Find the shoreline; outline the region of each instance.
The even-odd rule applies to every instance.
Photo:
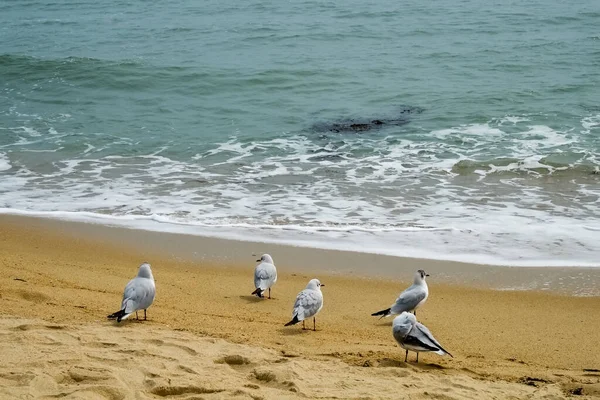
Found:
[[[52,211],[43,212],[27,211],[9,208],[0,208],[0,215],[96,225],[122,229],[142,230],[159,234],[169,234],[190,236],[235,242],[251,242],[266,245],[297,247],[327,251],[334,251],[367,254],[378,256],[424,260],[496,267],[509,267],[528,268],[532,267],[581,268],[600,268],[600,262],[558,258],[545,252],[545,257],[531,259],[531,255],[521,254],[517,257],[507,258],[496,255],[470,252],[474,249],[465,248],[463,253],[452,253],[447,250],[448,240],[444,250],[440,251],[438,238],[431,243],[432,248],[425,249],[422,243],[425,239],[419,237],[430,232],[454,232],[455,228],[374,229],[346,226],[342,228],[333,226],[312,227],[292,225],[252,225],[248,224],[218,225],[195,224],[164,220],[160,217],[136,215],[120,216],[90,212]],[[381,235],[385,233],[416,235],[407,242],[406,238],[395,237],[399,242],[387,242]],[[397,243],[402,248],[402,252],[392,249]],[[414,248],[409,242],[422,242]],[[326,235],[350,235],[343,238]],[[351,237],[357,234],[364,236],[358,237]],[[527,252],[531,249],[521,249]]]
[[[529,267],[485,265],[451,261],[411,258],[368,253],[266,243],[257,241],[226,239],[181,233],[164,232],[59,219],[4,214],[0,214],[0,226],[17,227],[26,227],[51,234],[58,234],[73,238],[89,240],[126,249],[132,249],[147,256],[192,262],[207,261],[213,263],[227,263],[241,265],[251,265],[258,254],[269,253],[274,256],[277,265],[289,271],[344,275],[367,279],[410,280],[416,269],[424,269],[432,275],[431,279],[440,283],[506,291],[518,291],[533,290],[553,292],[566,295],[587,297],[600,296],[600,267]]]
[[[451,398],[496,398],[552,395],[562,399],[571,390],[582,388],[584,394],[600,395],[600,354],[594,351],[600,341],[600,297],[569,297],[557,291],[500,291],[482,287],[449,284],[434,274],[429,279],[430,297],[417,315],[454,358],[422,352],[419,364],[403,362],[405,353],[391,338],[391,318],[379,320],[369,314],[389,305],[410,282],[415,265],[408,262],[395,270],[396,278],[376,277],[365,278],[344,270],[318,270],[319,263],[340,265],[355,260],[356,254],[311,251],[299,248],[276,247],[272,253],[280,273],[270,301],[251,296],[254,261],[251,243],[234,246],[223,240],[187,243],[182,237],[61,222],[0,216],[0,314],[2,335],[13,338],[2,353],[12,355],[0,377],[13,394],[21,391],[7,378],[8,370],[39,371],[40,376],[53,367],[56,376],[66,374],[62,351],[86,352],[84,339],[97,335],[99,343],[114,343],[113,335],[126,335],[123,342],[101,348],[105,359],[78,361],[77,367],[92,371],[114,368],[111,360],[124,357],[157,366],[180,353],[177,348],[144,350],[148,345],[157,346],[174,341],[204,342],[183,353],[199,355],[206,350],[216,358],[228,355],[210,346],[223,339],[236,348],[235,353],[250,360],[248,364],[228,366],[245,376],[264,367],[273,373],[274,381],[250,383],[261,388],[267,383],[263,398],[281,398],[291,387],[272,383],[292,382],[303,397],[365,397],[365,392],[352,392],[353,384],[341,388],[335,383],[350,376],[359,376],[368,383],[371,397],[392,398],[394,391],[405,390],[409,398],[430,398],[422,393],[444,393]],[[118,325],[105,318],[119,306],[124,284],[134,276],[141,261],[151,261],[157,286],[157,299],[148,312],[149,321],[131,321]],[[303,331],[298,326],[286,327],[296,294],[316,275],[324,284],[324,308],[317,318],[317,332]],[[274,364],[262,365],[261,360],[274,360],[276,355],[299,363],[297,374],[289,378]],[[226,380],[227,374],[220,381],[213,375],[215,363],[187,367],[197,372],[203,367],[208,388]],[[170,382],[146,388],[147,381],[135,378],[129,385],[144,390],[174,390]],[[325,394],[315,392],[314,382],[301,380],[315,370]],[[178,381],[179,372],[171,372],[152,381]],[[196,245],[196,259],[180,257],[192,245]],[[42,383],[32,380],[56,396],[56,383]],[[433,263],[425,269],[464,267]],[[80,378],[66,378],[58,383],[59,389]],[[40,352],[45,356],[23,358],[21,353]],[[305,267],[304,261],[317,259],[315,266]],[[451,397],[451,390],[463,390],[458,397]],[[268,395],[267,388],[280,390]],[[48,342],[41,352],[38,347]]]

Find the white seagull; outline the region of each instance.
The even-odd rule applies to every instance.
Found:
[[[418,358],[419,352],[434,352],[442,356],[446,354],[453,357],[449,352],[445,350],[433,336],[427,327],[417,321],[415,316],[407,312],[403,312],[393,320],[392,332],[395,339],[401,347],[406,350],[405,361],[407,363],[408,351],[414,351],[418,354],[416,360],[418,363]]]
[[[305,289],[298,294],[295,302],[292,314],[292,320],[284,325],[287,326],[293,325],[301,321],[303,322],[303,329],[306,329],[304,320],[313,316],[313,331],[316,331],[316,319],[315,315],[323,308],[323,296],[320,288],[325,285],[320,283],[319,279],[311,279]]]
[[[389,308],[370,314],[373,316],[381,316],[381,318],[402,313],[406,311],[414,311],[416,316],[416,309],[426,301],[429,293],[427,284],[425,278],[429,275],[422,270],[418,270],[414,276],[414,283],[399,295],[394,304]]]
[[[146,320],[146,310],[154,301],[156,291],[155,287],[155,283],[149,263],[143,263],[139,268],[137,276],[126,285],[123,296],[122,304],[120,310],[108,316],[109,319],[115,319],[119,322],[129,317],[134,311],[138,319],[137,311],[144,309],[144,320]]]
[[[272,298],[271,297],[271,287],[276,283],[277,279],[277,271],[272,258],[269,254],[263,254],[261,258],[256,262],[260,262],[255,269],[254,278],[254,282],[256,290],[251,294],[262,298],[264,291],[268,289],[269,293],[268,299]]]

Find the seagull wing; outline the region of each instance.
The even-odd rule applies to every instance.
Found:
[[[139,310],[148,308],[153,302],[155,295],[155,287],[154,283],[151,279],[136,277],[128,283],[125,289],[123,297],[122,308],[126,314],[129,314]]]
[[[396,314],[400,314],[405,311],[409,312],[415,309],[419,304],[422,301],[426,298],[427,294],[425,290],[421,286],[413,285],[400,294],[396,301],[391,308],[391,313]]]
[[[419,344],[426,348],[428,348],[437,353],[441,355],[447,354],[453,357],[450,353],[443,348],[440,343],[436,340],[427,327],[420,323],[416,323],[413,329],[408,336],[419,342]]]
[[[275,266],[272,264],[263,262],[256,267],[254,279],[255,287],[260,289],[265,290],[269,288],[276,282],[277,278],[277,274]]]
[[[411,321],[406,321],[406,323],[400,323],[402,324],[394,323],[392,330],[395,339],[398,343],[402,345],[403,344],[405,339],[411,330],[413,326],[410,322]]]
[[[315,290],[305,289],[299,293],[297,297],[295,302],[293,311],[292,316],[297,316],[297,319],[300,321],[313,316],[317,314],[322,307],[323,303],[323,298],[321,292]]]

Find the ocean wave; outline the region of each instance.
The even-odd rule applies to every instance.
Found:
[[[33,79],[59,75],[68,78],[80,78],[94,76],[91,72],[96,72],[107,75],[113,73],[117,73],[124,70],[134,70],[143,66],[142,62],[135,60],[112,61],[86,57],[46,58],[35,57],[15,54],[0,54],[0,66],[4,75],[14,78],[27,79]]]
[[[588,116],[583,118],[581,122],[582,126],[584,129],[583,133],[587,134],[591,133],[592,130],[600,130],[600,114],[596,114],[598,115],[594,115]]]
[[[190,67],[153,65],[146,60],[141,58],[131,59],[109,60],[87,57],[43,58],[11,54],[2,54],[0,58],[0,74],[21,84],[28,83],[33,85],[50,84],[59,85],[70,91],[79,88],[95,88],[117,92],[146,91],[151,90],[166,91],[177,90],[182,87],[182,82],[192,85],[199,84],[207,80],[214,80],[225,75],[220,70],[206,70]],[[55,104],[69,104],[68,96],[64,95],[60,98],[53,99]],[[202,86],[212,85],[208,83]]]
[[[271,243],[284,243],[408,256],[513,265],[556,265],[593,264],[596,240],[592,238],[600,209],[598,183],[599,149],[587,145],[596,127],[596,113],[582,119],[580,130],[552,128],[538,115],[510,115],[472,124],[456,125],[434,130],[417,125],[383,134],[348,135],[320,134],[305,129],[271,137],[233,134],[228,139],[199,144],[169,140],[147,143],[140,139],[101,134],[79,134],[55,128],[56,121],[34,129],[20,121],[11,131],[18,140],[2,148],[11,148],[11,169],[4,172],[0,192],[0,207],[5,209],[98,221],[114,221],[132,227],[151,225],[156,229],[233,238],[247,237]]]
[[[537,156],[524,159],[510,158],[500,158],[482,161],[465,159],[459,161],[453,165],[451,171],[462,175],[469,174],[498,174],[506,176],[517,174],[534,174],[539,176],[552,175],[557,178],[562,177],[570,179],[574,178],[600,174],[600,164],[591,163],[583,164],[568,164],[553,160],[553,156]],[[582,158],[582,153],[576,153],[568,154],[560,153],[554,156],[566,159],[572,158],[578,160]]]
[[[88,57],[41,58],[16,54],[0,54],[0,74],[17,82],[36,85],[41,82],[58,84],[115,91],[163,91],[184,94],[212,93],[244,90],[251,91],[264,86],[276,89],[288,90],[317,85],[330,86],[330,78],[339,76],[340,70],[324,71],[294,66],[283,68],[243,72],[205,66],[157,65],[147,59],[139,58],[112,60]],[[67,99],[54,99],[56,103]],[[310,84],[305,81],[311,79]]]

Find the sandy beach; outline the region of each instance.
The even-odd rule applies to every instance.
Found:
[[[193,399],[242,398],[265,399],[296,398],[416,398],[458,399],[465,398],[555,398],[600,396],[600,297],[569,296],[570,281],[585,280],[591,293],[598,287],[600,271],[594,269],[512,268],[474,266],[424,260],[404,260],[387,257],[200,238],[186,238],[197,243],[197,248],[166,234],[20,217],[0,216],[0,333],[4,338],[1,345],[0,388],[1,398],[170,398]],[[404,352],[391,337],[391,318],[379,320],[369,314],[388,306],[409,283],[415,268],[430,271],[430,298],[417,316],[455,358],[422,353],[416,365],[413,352],[404,364]],[[141,261],[151,262],[157,286],[157,297],[145,321],[130,321],[117,325],[105,317],[118,309],[124,285],[134,276]],[[322,280],[325,306],[317,318],[317,332],[282,326],[288,321],[295,296],[313,276]],[[271,252],[280,272],[271,301],[251,297],[255,252]],[[531,290],[498,290],[520,281],[525,285],[542,278],[554,283]],[[363,265],[373,263],[373,273]]]

